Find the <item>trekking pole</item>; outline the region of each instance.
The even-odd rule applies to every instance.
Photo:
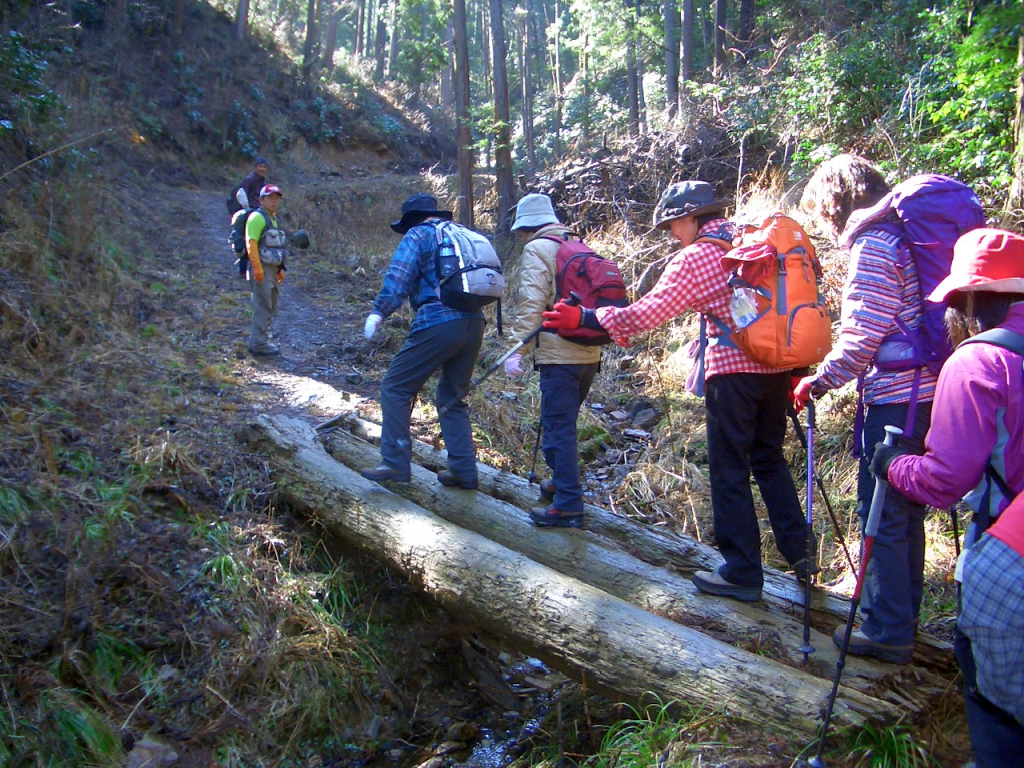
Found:
[[[538,477],[535,471],[537,457],[542,428],[542,422],[539,417],[536,433],[535,444],[533,451],[531,467],[528,477],[528,482],[533,483],[538,483]]]
[[[951,518],[955,545],[956,563],[959,563],[960,559],[961,551],[959,534],[958,513],[955,503],[949,510]],[[958,602],[958,610],[957,615],[959,616],[962,609],[962,586],[960,581],[956,581],[956,585]]]
[[[873,544],[878,529],[887,491],[889,487],[887,479],[876,476],[874,490],[865,527],[860,568],[851,604],[832,687],[828,702],[816,756],[809,761],[810,768],[826,768],[822,757],[825,741],[831,718],[840,680],[851,638],[853,625],[858,607]],[[896,436],[904,434],[900,428],[886,425],[884,445],[892,446]]]
[[[804,587],[804,608],[803,643],[798,649],[804,656],[804,664],[808,662],[810,653],[816,652],[814,646],[810,642],[810,616],[811,584],[814,562],[814,539],[812,510],[813,506],[814,487],[813,480],[815,474],[813,444],[813,431],[815,427],[815,411],[814,402],[811,398],[807,403],[806,409],[806,425],[807,433],[806,437],[807,479],[806,502],[806,545]]]
[[[815,475],[815,482],[824,502],[834,529],[844,553],[851,572],[855,572],[857,570],[839,524],[837,517],[825,489],[824,483],[820,476]],[[808,449],[808,442],[801,428],[795,409],[790,404],[788,411],[798,437],[805,451]]]
[[[544,329],[543,323],[511,348],[486,371],[470,384],[468,388],[444,406],[438,410],[438,419],[473,391],[520,349],[539,335]],[[575,292],[571,292],[569,297],[564,303],[570,306],[577,306],[581,301],[581,297]]]

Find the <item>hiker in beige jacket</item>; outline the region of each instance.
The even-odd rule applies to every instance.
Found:
[[[505,363],[506,372],[510,378],[522,374],[522,358],[532,350],[534,366],[540,372],[542,443],[544,458],[552,473],[552,479],[541,482],[541,500],[549,505],[531,510],[530,517],[540,527],[581,527],[583,519],[583,499],[577,447],[576,423],[580,407],[587,395],[599,367],[602,349],[598,346],[583,346],[546,330]],[[571,237],[567,227],[559,223],[550,200],[545,194],[530,194],[519,200],[512,229],[526,244],[523,252],[516,316],[512,337],[517,342],[527,337],[543,323],[542,313],[551,308],[556,300],[556,257],[561,241]]]

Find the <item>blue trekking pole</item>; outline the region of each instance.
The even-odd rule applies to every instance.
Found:
[[[807,464],[806,499],[806,546],[804,584],[804,610],[803,643],[798,649],[804,656],[804,664],[808,662],[810,653],[815,652],[815,648],[810,642],[810,617],[811,583],[814,567],[814,539],[812,510],[813,506],[815,468],[814,464],[813,433],[815,426],[815,405],[812,397],[807,403],[806,426],[807,434],[806,447]]]
[[[832,715],[841,675],[851,638],[854,621],[866,575],[866,571],[875,537],[879,527],[882,511],[889,486],[886,478],[875,476],[875,487],[865,527],[861,563],[848,617],[833,684],[828,702],[824,721],[816,755],[809,762],[810,768],[825,768],[823,757],[824,744]],[[888,446],[893,445],[895,437],[903,434],[903,430],[893,426],[886,426],[884,444]]]

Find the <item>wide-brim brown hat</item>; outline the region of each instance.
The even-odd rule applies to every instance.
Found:
[[[688,216],[697,217],[724,211],[731,201],[716,199],[713,188],[709,183],[701,181],[686,181],[673,184],[664,191],[655,209],[654,216],[654,226],[660,230],[668,229],[672,220]]]
[[[390,225],[394,232],[405,235],[411,227],[430,217],[439,217],[450,221],[453,217],[452,211],[438,210],[436,197],[425,193],[418,193],[408,198],[402,205],[402,215],[400,219]]]

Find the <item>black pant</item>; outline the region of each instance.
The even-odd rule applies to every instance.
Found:
[[[792,566],[806,557],[806,533],[805,520],[797,493],[783,450],[787,421],[789,373],[775,374],[736,373],[713,376],[706,383],[706,421],[715,542],[726,562],[720,570],[721,576],[733,584],[759,587],[763,585],[760,551],[760,533],[750,482],[752,472],[766,506],[778,549]]]
[[[1024,754],[1024,727],[1009,713],[987,700],[978,689],[976,679],[976,668],[970,640],[957,627],[954,640],[954,651],[963,676],[965,704],[972,750],[978,768],[1019,768]]]

